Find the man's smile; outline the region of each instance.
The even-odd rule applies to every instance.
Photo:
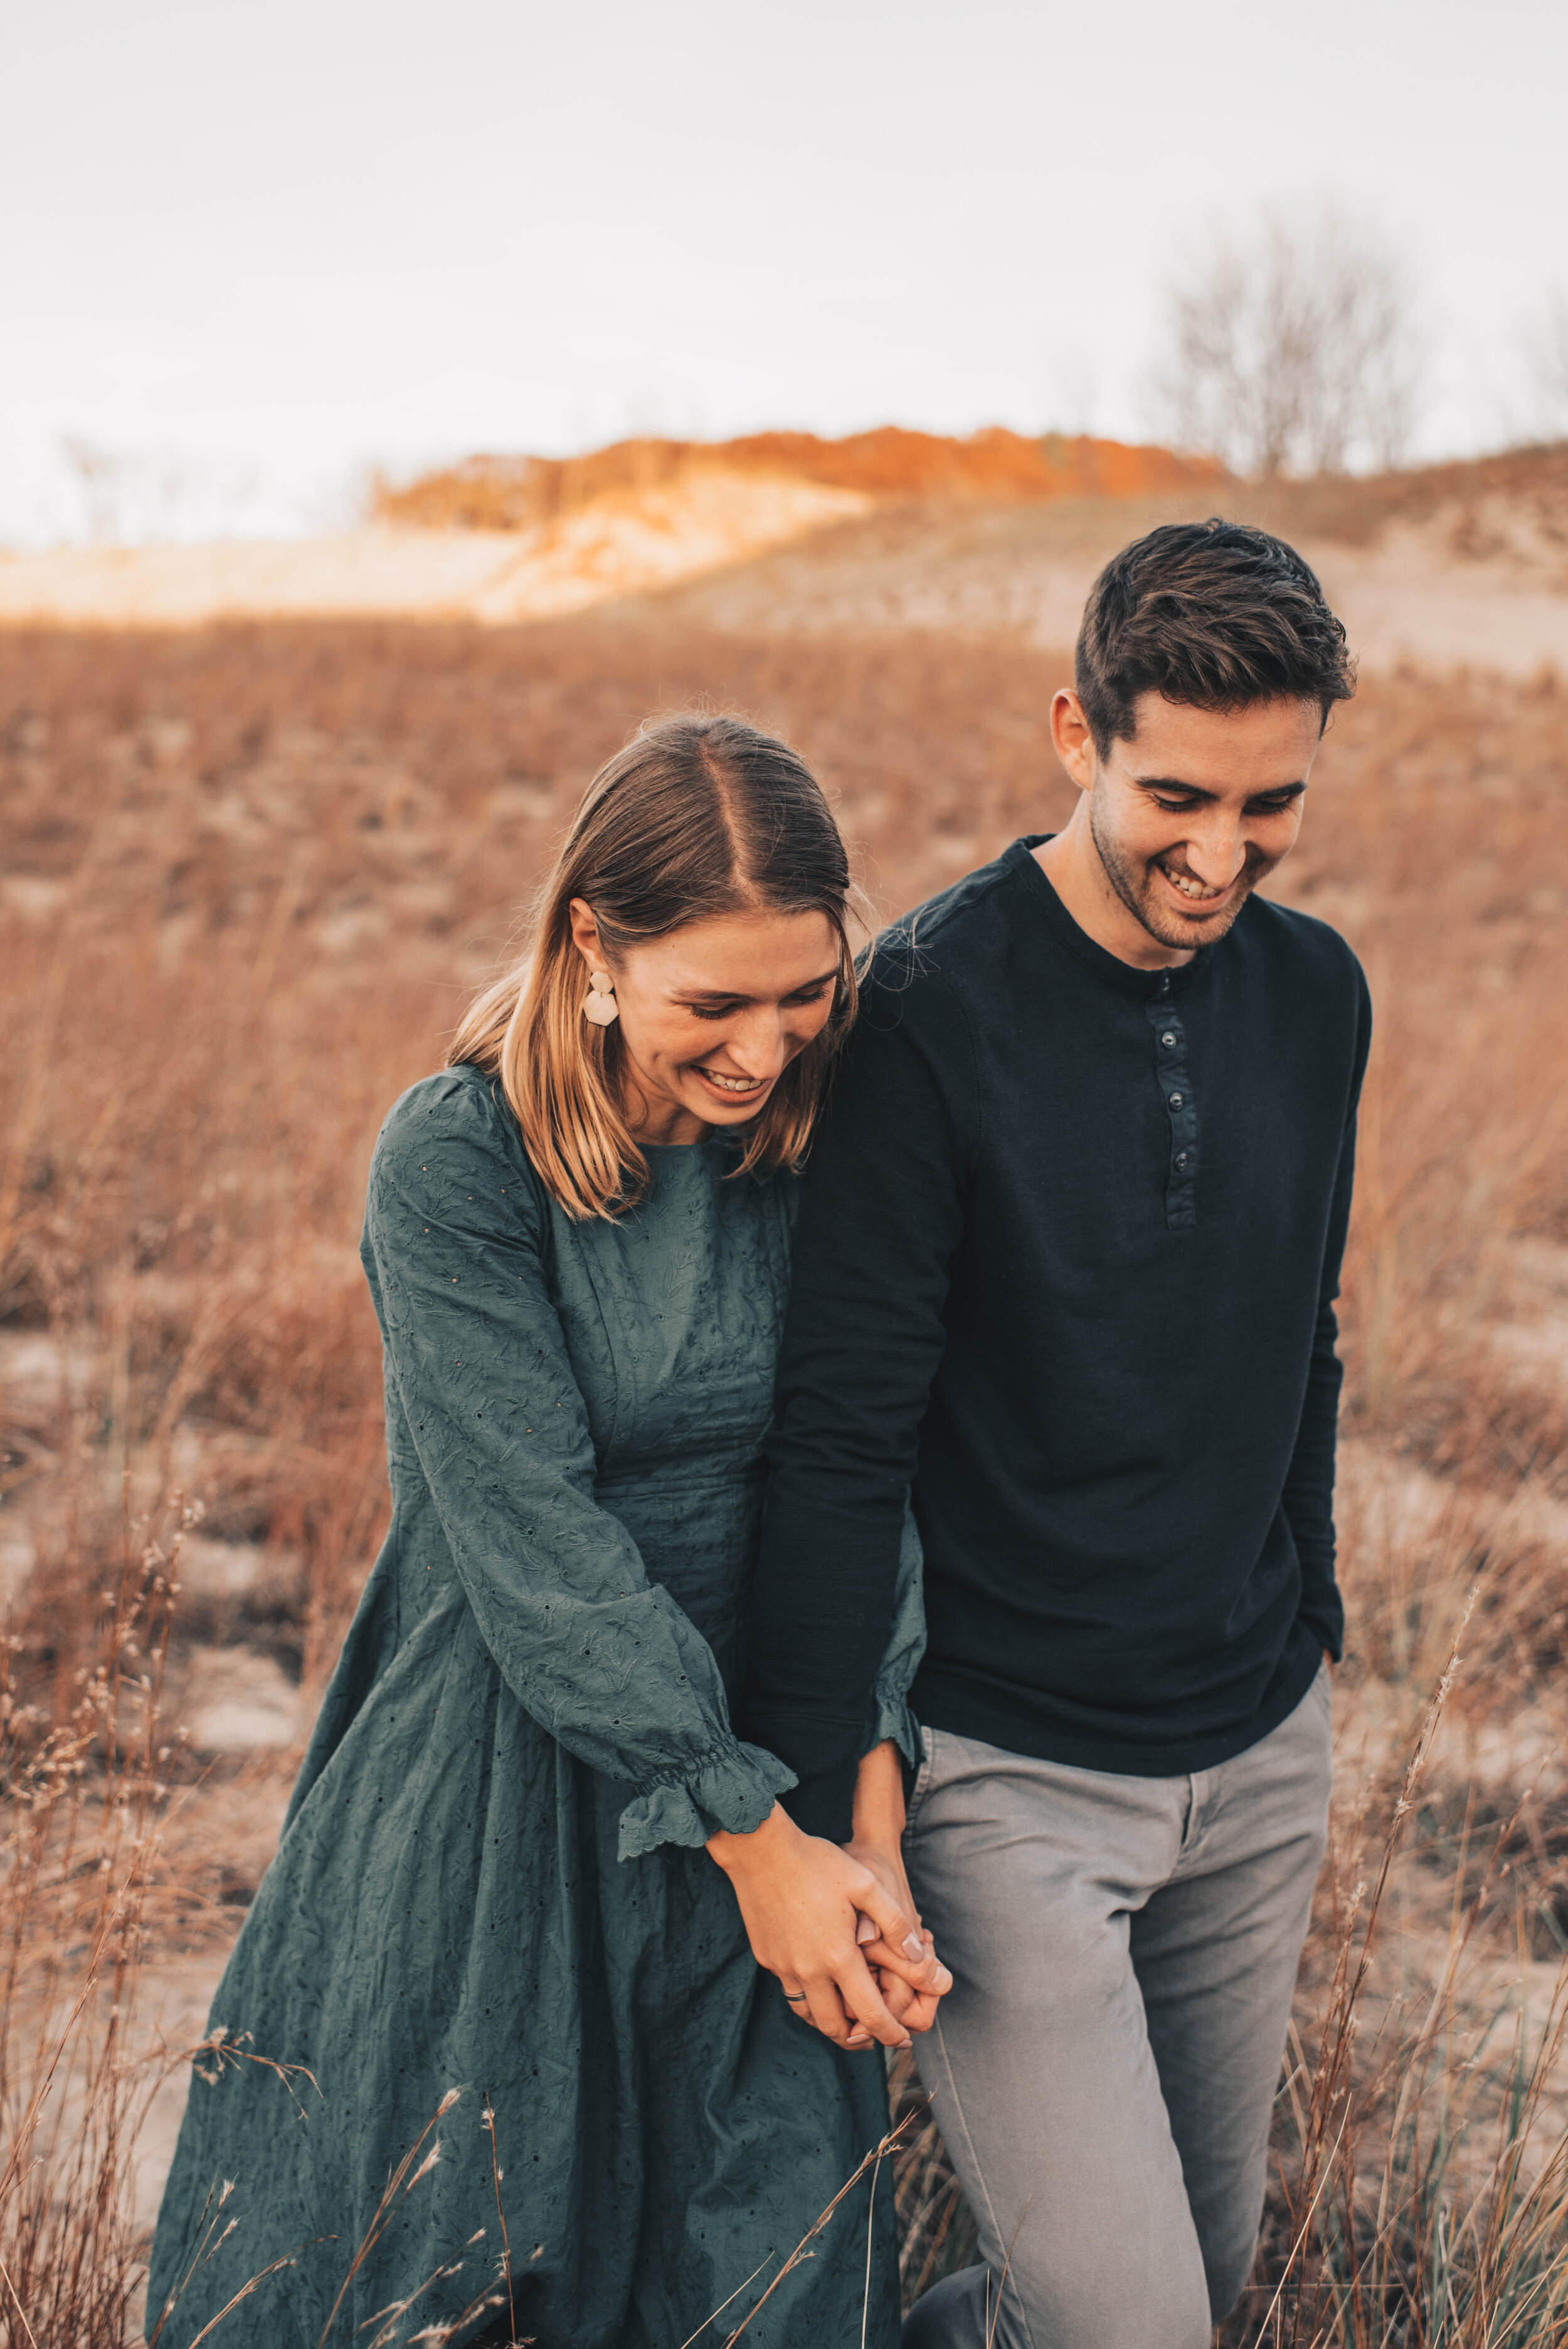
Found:
[[[1230,895],[1236,885],[1234,880],[1223,888],[1211,890],[1194,875],[1177,869],[1163,858],[1156,858],[1154,862],[1157,869],[1186,902],[1216,907]]]

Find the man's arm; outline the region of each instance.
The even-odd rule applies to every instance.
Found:
[[[855,1767],[872,1738],[872,1692],[889,1633],[906,1491],[914,1474],[918,1432],[943,1347],[949,1264],[962,1237],[967,1173],[979,1131],[973,1053],[961,1006],[940,975],[927,968],[902,987],[872,979],[807,1167],[780,1366],[769,1486],[752,1614],[749,1678],[743,1710],[749,1735],[789,1764],[801,1782],[787,1806],[802,1826],[837,1841],[850,1837]]]
[[[1337,1352],[1336,1299],[1352,1202],[1358,1099],[1370,1040],[1370,1004],[1364,980],[1360,984],[1357,1058],[1327,1228],[1313,1346],[1296,1442],[1283,1491],[1283,1506],[1295,1539],[1303,1579],[1298,1614],[1324,1650],[1337,1662],[1343,1651],[1344,1610],[1336,1578],[1336,1534],[1333,1511],[1338,1406],[1343,1373]]]

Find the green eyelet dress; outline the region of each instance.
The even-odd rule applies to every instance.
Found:
[[[732,1733],[794,1210],[792,1179],[736,1177],[727,1143],[653,1150],[649,1197],[617,1221],[572,1222],[541,1185],[490,1081],[464,1067],[418,1083],[393,1109],[375,1151],[362,1253],[384,1339],[392,1519],[330,1684],[273,1860],[247,1917],[211,2011],[235,2053],[199,2064],[156,2232],[148,2329],[174,2293],[160,2349],[185,2349],[253,2275],[285,2257],[210,2335],[215,2349],[316,2349],[341,2292],[329,2344],[433,2341],[509,2270],[518,2334],[562,2349],[720,2349],[887,2125],[881,2051],[844,2056],[795,2015],[751,1957],[729,1884],[701,1847],[714,1830],[757,1827],[790,1774]],[[883,2163],[870,2208],[864,2181],[746,2331],[745,2349],[858,2349],[870,2271],[866,2349],[894,2349],[899,2313],[891,2174]],[[880,1730],[913,1750],[906,1696],[922,1641],[913,1566],[879,1690]],[[461,2092],[423,2142],[439,2159],[396,2194],[350,2280],[394,2170],[454,2088]]]

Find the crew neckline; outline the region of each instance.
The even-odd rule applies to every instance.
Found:
[[[1019,875],[1057,937],[1078,961],[1120,993],[1142,1001],[1178,989],[1202,963],[1211,949],[1202,946],[1187,965],[1145,968],[1127,963],[1090,937],[1068,910],[1032,851],[1057,835],[1047,833],[1022,836],[1005,850],[1003,861]]]

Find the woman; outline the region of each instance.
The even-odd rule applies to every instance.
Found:
[[[881,2053],[929,2023],[944,1977],[919,1934],[889,1830],[845,1851],[803,1836],[775,1804],[790,1774],[732,1732],[795,1185],[826,1071],[855,1009],[844,850],[820,791],[796,754],[733,718],[680,718],[646,730],[594,780],[544,890],[530,959],[473,1005],[443,1074],[417,1085],[393,1108],[374,1155],[362,1254],[383,1334],[393,1518],[326,1696],[274,1859],[247,1919],[212,2010],[228,2040],[195,2078],[155,2241],[148,2304],[163,2349],[187,2349],[251,2278],[287,2255],[222,2322],[220,2344],[313,2349],[327,2326],[343,2343],[530,2338],[545,2349],[710,2349],[749,2315],[748,2349],[858,2343],[888,2349],[898,2331],[891,2183],[862,2184],[776,2292],[762,2295],[886,2126]],[[874,1778],[913,1737],[904,1698],[920,1642],[913,1583],[883,1671]]]

